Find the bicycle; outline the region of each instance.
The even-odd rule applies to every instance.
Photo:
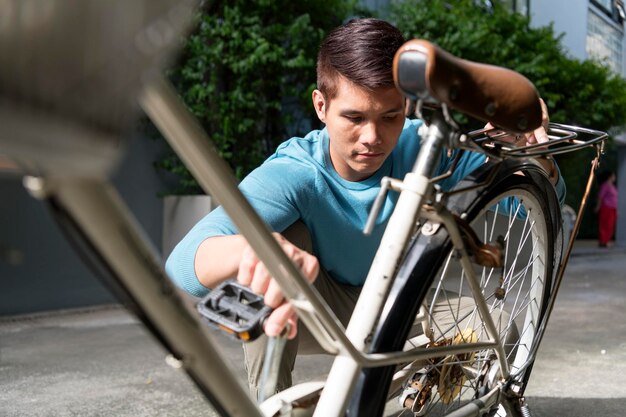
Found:
[[[402,405],[421,415],[475,416],[487,414],[528,415],[522,395],[565,269],[578,223],[564,252],[558,199],[544,169],[528,157],[547,156],[591,146],[598,152],[588,179],[591,184],[606,133],[552,123],[550,143],[518,147],[503,138],[541,125],[538,96],[531,83],[513,71],[459,60],[425,41],[411,41],[398,53],[393,76],[418,116],[426,121],[421,150],[412,173],[402,180],[385,178],[380,192],[399,191],[400,196],[348,328],[344,329],[316,292],[292,264],[239,191],[229,167],[206,142],[206,136],[157,70],[175,48],[173,40],[187,25],[194,2],[152,1],[115,39],[95,50],[86,42],[69,42],[69,57],[101,57],[107,63],[117,56],[127,57],[133,66],[116,70],[112,77],[87,76],[80,63],[39,82],[34,95],[27,81],[31,73],[11,64],[0,72],[0,95],[4,97],[0,113],[4,128],[22,142],[2,140],[3,151],[15,159],[25,175],[25,185],[33,195],[46,201],[63,229],[129,307],[171,353],[170,364],[184,369],[221,414],[247,416],[305,414],[335,416],[348,415],[381,415],[389,396],[400,395]],[[277,394],[257,408],[219,357],[196,314],[185,307],[163,271],[160,260],[106,180],[118,153],[117,140],[129,123],[130,100],[136,98],[207,191],[220,201],[322,346],[337,357],[326,382],[301,385]],[[49,30],[61,37],[25,39],[18,24],[0,51],[43,50],[60,39],[76,39],[76,28],[107,34],[97,2],[73,7],[82,19],[78,22],[62,8],[48,10],[47,20],[37,30]],[[489,161],[449,191],[437,186],[447,176],[433,177],[435,157],[445,147],[485,152]],[[450,115],[451,108],[499,127],[463,133]],[[56,84],[66,76],[81,94],[68,98]],[[422,326],[422,335],[406,343],[415,322]],[[448,309],[449,324],[440,323],[435,308]],[[103,92],[101,105],[93,104],[93,89]],[[108,7],[124,11],[121,0]],[[153,29],[167,37],[148,36]],[[48,145],[45,153],[33,145]],[[59,120],[72,123],[60,129]],[[78,109],[77,102],[93,105]]]

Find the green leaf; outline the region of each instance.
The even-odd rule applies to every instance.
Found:
[[[187,106],[207,132],[221,156],[230,164],[238,178],[242,178],[272,153],[278,144],[292,135],[304,136],[308,127],[316,124],[316,115],[311,111],[310,94],[315,83],[315,62],[318,46],[328,31],[342,23],[354,10],[355,1],[320,1],[306,0],[298,2],[287,0],[235,0],[212,7],[212,14],[201,12],[197,17],[198,26],[184,41],[184,50],[177,63],[167,72]],[[157,167],[179,178],[179,184],[173,192],[178,193],[182,190],[202,192],[185,167],[173,153],[156,163]],[[293,114],[304,115],[294,122]]]

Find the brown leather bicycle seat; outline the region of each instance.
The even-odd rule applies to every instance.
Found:
[[[531,131],[541,126],[542,114],[539,96],[534,86],[527,78],[512,70],[500,67],[468,61],[454,56],[428,41],[415,39],[407,42],[396,52],[393,65],[394,79],[397,87],[407,96],[413,99],[434,100],[439,103],[444,103],[451,108],[511,132],[520,133]]]

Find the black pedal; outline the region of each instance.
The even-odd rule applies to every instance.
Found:
[[[263,297],[253,292],[247,287],[241,285],[234,281],[226,281],[214,289],[198,303],[197,308],[199,312],[209,325],[225,332],[235,338],[246,342],[254,340],[263,333],[263,320],[271,313],[272,309],[264,304]]]

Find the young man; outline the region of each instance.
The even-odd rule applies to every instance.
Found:
[[[330,33],[320,48],[317,63],[317,88],[311,97],[318,117],[326,126],[323,130],[311,132],[303,138],[293,138],[280,145],[275,153],[241,182],[240,189],[262,217],[276,233],[276,237],[287,254],[314,285],[343,323],[347,324],[390,215],[398,198],[393,193],[388,195],[371,236],[363,236],[362,230],[383,176],[402,178],[412,167],[420,147],[417,131],[420,121],[404,119],[404,98],[393,85],[392,64],[396,50],[406,41],[398,29],[386,22],[375,19],[352,20]],[[234,277],[257,293],[264,294],[266,304],[276,309],[266,321],[266,335],[278,335],[288,321],[291,329],[276,388],[281,391],[291,385],[291,374],[297,353],[323,353],[304,325],[298,328],[293,308],[285,302],[279,288],[220,207],[200,221],[178,245],[168,260],[166,269],[177,284],[193,295],[200,296],[222,281]],[[249,382],[253,393],[258,389],[266,337],[244,346]],[[450,187],[485,162],[485,156],[466,152],[452,177],[441,185]],[[540,129],[526,137],[529,142],[548,140],[544,130]],[[444,173],[452,159],[442,152],[439,171]],[[564,184],[558,183],[562,193]]]

